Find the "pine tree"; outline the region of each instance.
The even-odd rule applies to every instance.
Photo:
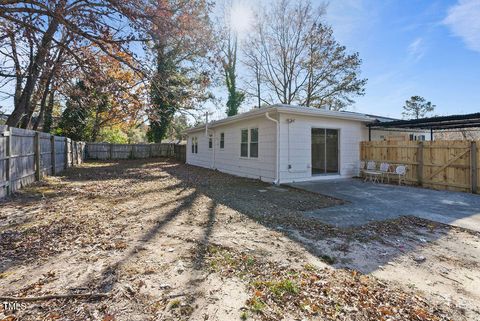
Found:
[[[417,119],[425,117],[426,114],[434,111],[436,105],[433,105],[429,100],[427,103],[426,99],[420,96],[413,96],[408,100],[406,101],[404,107],[403,105],[403,110],[402,114],[404,118],[412,118]]]

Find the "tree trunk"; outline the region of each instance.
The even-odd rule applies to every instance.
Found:
[[[61,14],[65,5],[65,0],[64,0],[56,7],[55,16],[50,23],[43,37],[39,48],[31,65],[31,68],[17,106],[7,120],[6,124],[9,126],[16,127],[25,115],[30,105],[33,92],[37,84],[40,73],[44,67],[45,61],[55,34],[58,29],[59,23],[57,16]]]
[[[38,128],[43,118],[46,106],[47,99],[50,87],[51,79],[51,77],[50,77],[47,82],[44,89],[40,105],[40,109],[39,114],[33,126],[33,130],[38,130]]]
[[[43,128],[43,132],[49,133],[51,130],[52,125],[53,121],[52,122],[52,117],[54,102],[54,92],[56,92],[52,89],[49,93],[49,100],[45,110],[45,118]]]
[[[62,48],[60,48],[56,59],[49,73],[45,84],[41,102],[40,107],[40,111],[37,119],[33,127],[34,130],[37,130],[43,118],[44,113],[47,99],[50,88],[52,87],[51,84],[55,76],[59,66],[61,63],[62,55],[64,50],[63,46]]]

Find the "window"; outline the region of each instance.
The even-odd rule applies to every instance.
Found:
[[[248,129],[242,129],[241,132],[241,152],[240,156],[243,157],[248,157]]]
[[[258,158],[258,128],[253,128],[249,129],[242,129],[241,132],[241,152],[240,156],[243,157]]]
[[[191,144],[191,150],[192,154],[194,153],[198,153],[198,138],[196,137],[192,137]]]
[[[258,128],[254,128],[250,129],[250,157],[257,158],[258,158]]]
[[[221,133],[220,136],[220,149],[224,149],[224,140],[225,136],[224,133]]]
[[[213,139],[211,135],[209,137],[208,145],[209,149],[212,149],[213,143]]]

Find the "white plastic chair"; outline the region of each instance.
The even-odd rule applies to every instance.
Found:
[[[395,173],[398,177],[398,183],[400,186],[402,181],[405,183],[406,180],[407,166],[403,165],[398,165],[395,170]]]
[[[367,164],[367,170],[372,171],[376,170],[376,162],[374,161],[368,161]]]
[[[385,176],[387,179],[387,183],[389,183],[390,165],[390,164],[383,162],[382,164],[381,162],[379,169],[382,174],[382,184]]]
[[[379,177],[382,175],[381,172],[376,169],[376,162],[374,161],[368,161],[367,164],[367,168],[364,173],[365,173],[365,177],[364,181],[366,182],[368,180],[375,183],[376,181],[378,184],[379,180]]]

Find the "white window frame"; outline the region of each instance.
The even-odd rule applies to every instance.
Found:
[[[257,126],[250,126],[252,127],[248,127],[242,128],[240,130],[240,158],[245,159],[259,159],[260,150],[259,137],[259,127]],[[252,158],[251,153],[251,142],[252,144],[251,137],[251,130],[256,128],[257,132],[257,139],[256,143],[258,147],[257,148],[257,156]],[[247,132],[247,154],[246,156],[242,156],[242,144],[244,144],[242,141],[242,133],[245,129]]]
[[[208,149],[212,149],[213,147],[213,135],[209,135],[208,140]]]
[[[249,149],[248,147],[249,153],[249,158],[253,158],[258,159],[259,153],[259,131],[258,127],[253,127],[249,129]],[[256,156],[252,156],[251,153],[252,152],[251,147],[252,144],[256,144],[257,146],[257,154]],[[257,140],[254,142],[252,142],[252,130],[256,130],[257,134]]]
[[[225,133],[223,132],[220,133],[219,145],[219,149],[223,150],[225,146]],[[223,142],[223,147],[222,145]]]
[[[198,154],[198,138],[197,136],[193,136],[191,139],[191,153],[194,154]]]

